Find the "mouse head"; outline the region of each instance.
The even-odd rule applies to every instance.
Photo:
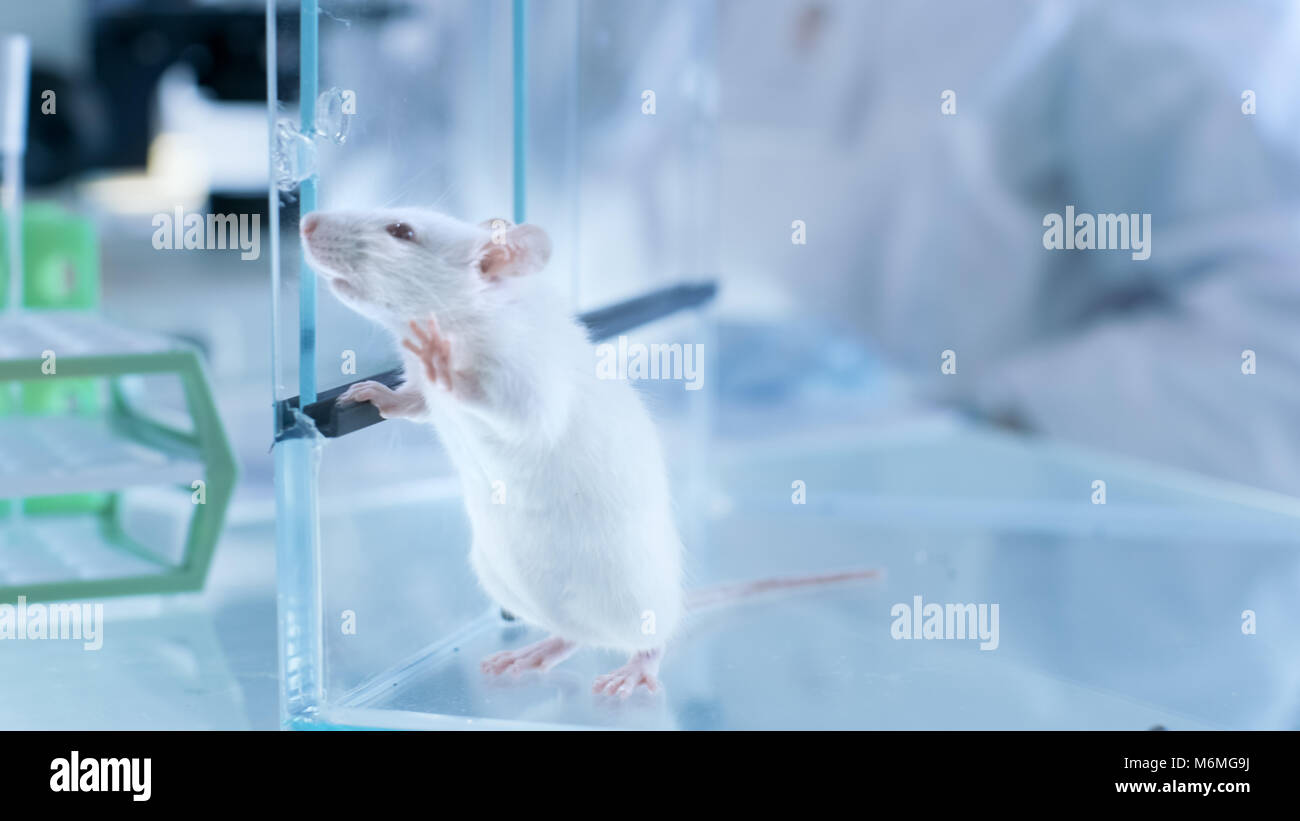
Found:
[[[402,325],[409,319],[426,317],[431,313],[453,319],[476,306],[488,290],[505,287],[514,278],[542,270],[550,256],[550,242],[545,232],[533,225],[515,225],[501,218],[473,225],[433,211],[407,209],[365,212],[312,212],[301,219],[300,228],[306,259],[316,273],[327,280],[340,300],[357,312],[387,324]]]

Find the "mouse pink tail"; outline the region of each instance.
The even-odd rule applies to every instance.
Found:
[[[875,579],[881,576],[881,570],[867,569],[815,575],[780,577],[713,586],[688,592],[686,596],[686,609],[691,611],[734,602],[767,592],[792,590],[858,580]]]

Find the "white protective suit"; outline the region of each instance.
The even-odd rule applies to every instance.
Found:
[[[763,278],[810,314],[837,318],[872,340],[911,376],[947,399],[1069,440],[1285,492],[1300,494],[1300,6],[1287,2],[946,2],[730,0],[721,14],[723,247],[728,270],[750,289]],[[1044,217],[1071,206],[1079,213],[1150,214],[1150,259],[1135,260],[1127,250],[1045,250]],[[941,353],[956,353],[957,374],[940,376]],[[795,219],[806,223],[807,245],[791,244]],[[941,113],[942,93],[953,90],[956,114]],[[1242,373],[1251,350],[1257,373]]]

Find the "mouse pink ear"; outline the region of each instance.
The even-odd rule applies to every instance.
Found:
[[[483,250],[480,265],[484,278],[493,281],[506,277],[530,274],[542,270],[550,258],[551,244],[548,236],[542,229],[530,224],[505,227],[497,223]]]

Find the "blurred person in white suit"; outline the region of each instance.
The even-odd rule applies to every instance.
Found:
[[[724,0],[720,17],[722,240],[730,273],[753,294],[759,282],[808,314],[840,320],[870,340],[915,381],[922,392],[996,420],[1091,446],[1288,493],[1300,493],[1300,77],[1300,6],[1287,2],[1088,1],[882,2],[875,0]],[[1126,250],[1048,250],[1044,220],[1069,206],[1078,214],[1150,214],[1149,258],[1136,259]],[[806,246],[791,243],[794,219],[806,225]],[[940,373],[943,351],[955,353],[956,374]]]

